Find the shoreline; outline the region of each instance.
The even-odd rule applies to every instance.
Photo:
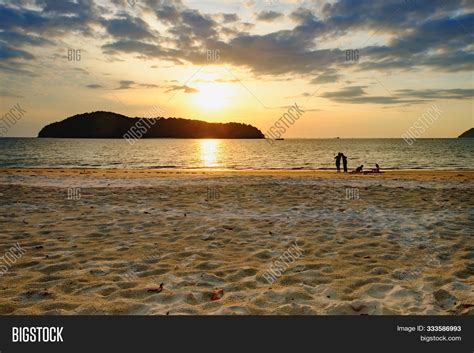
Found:
[[[23,174],[63,176],[125,177],[146,177],[203,175],[210,176],[267,176],[308,177],[343,178],[360,178],[364,177],[373,178],[396,178],[400,177],[413,178],[425,178],[440,177],[444,178],[461,177],[466,177],[469,179],[474,179],[474,170],[470,169],[462,170],[412,170],[408,169],[390,170],[383,170],[379,173],[346,173],[340,172],[338,173],[334,170],[295,170],[279,169],[245,170],[223,169],[173,169],[165,168],[161,169],[131,168],[81,168],[73,167],[71,168],[57,167],[19,168],[15,167],[13,168],[0,168],[0,175],[11,174]]]

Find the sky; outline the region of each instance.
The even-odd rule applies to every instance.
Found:
[[[381,137],[400,138],[420,117],[435,106],[440,115],[426,127],[422,137],[455,137],[473,126],[474,58],[474,0],[332,0],[260,0],[229,1],[109,0],[0,0],[0,113],[2,118],[18,104],[24,112],[16,124],[9,127],[5,136],[36,136],[43,126],[76,114],[100,110],[111,111],[129,116],[155,116],[158,111],[165,117],[178,117],[216,122],[240,122],[254,125],[265,133],[295,104],[304,112],[285,132],[284,138]]]

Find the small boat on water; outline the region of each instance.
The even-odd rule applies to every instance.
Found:
[[[275,140],[282,141],[280,140],[284,140],[284,138],[276,138]]]

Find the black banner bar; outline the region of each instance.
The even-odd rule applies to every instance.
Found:
[[[262,348],[262,352],[275,351],[295,352],[301,350],[312,352],[465,352],[470,353],[474,352],[474,318],[466,316],[300,316],[252,316],[236,317],[214,316],[201,317],[193,316],[49,316],[37,317],[15,316],[0,317],[0,353],[27,352],[169,352],[188,350],[199,352],[255,351]],[[60,341],[55,343],[33,342],[18,342],[29,340],[45,340]]]

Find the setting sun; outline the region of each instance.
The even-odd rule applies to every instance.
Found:
[[[233,88],[229,85],[217,83],[205,83],[201,84],[196,85],[199,92],[195,94],[194,102],[202,108],[211,110],[220,109],[228,106],[233,95]]]

